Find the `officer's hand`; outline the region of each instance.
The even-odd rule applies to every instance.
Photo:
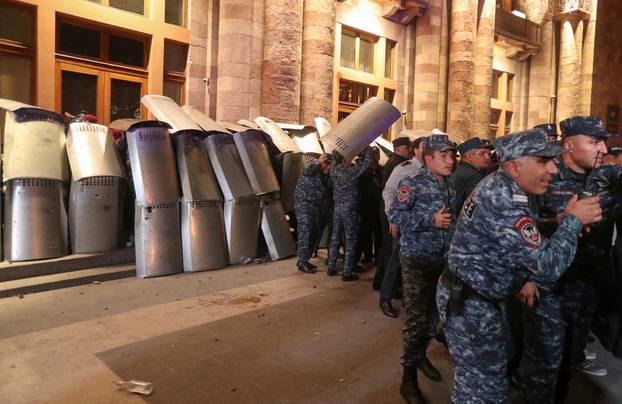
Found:
[[[399,234],[399,229],[397,225],[395,224],[390,223],[389,226],[389,232],[392,237],[396,239]]]
[[[533,308],[537,303],[539,299],[539,291],[535,282],[526,282],[523,286],[517,295],[517,298],[523,306],[527,306],[528,307]]]
[[[441,209],[435,214],[435,227],[443,229],[448,227],[451,222],[451,213],[445,213],[446,206],[444,204]]]
[[[565,214],[573,215],[580,220],[583,225],[588,225],[602,220],[602,210],[599,202],[600,198],[597,196],[579,200],[576,194],[568,203],[564,211]]]

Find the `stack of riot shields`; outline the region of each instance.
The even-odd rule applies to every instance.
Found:
[[[70,123],[67,139],[67,152],[72,173],[69,204],[69,233],[73,253],[93,253],[113,250],[119,247],[121,225],[123,212],[124,172],[110,133],[106,126],[85,122]]]
[[[228,265],[228,256],[223,215],[223,199],[203,142],[207,135],[204,131],[191,130],[176,131],[177,160],[183,196],[182,201],[182,238],[184,271],[191,272],[221,268]]]
[[[175,157],[168,125],[157,121],[142,121],[130,126],[127,131],[128,149],[136,197],[135,214],[135,234],[137,275],[144,278],[178,273],[182,271],[182,253],[180,233],[179,194]]]
[[[272,166],[264,138],[264,134],[260,131],[250,129],[244,132],[235,133],[233,137],[254,194],[260,197],[261,215],[261,227],[271,258],[275,260],[291,256],[296,254],[296,249],[279,195],[280,188]]]
[[[68,254],[67,219],[64,195],[64,185],[68,180],[68,170],[65,152],[65,124],[62,116],[54,112],[16,104],[16,109],[7,111],[5,120],[3,174],[3,180],[6,186],[4,254],[9,261],[19,261],[51,258]]]
[[[191,119],[171,98],[157,95],[146,95],[141,102],[161,121],[166,122],[173,128],[177,147],[177,161],[183,194],[181,217],[181,234],[183,254],[183,268],[187,273],[224,267],[230,262],[227,251],[223,212],[223,200],[214,175],[212,166],[206,152],[204,139],[210,135],[202,130],[194,120],[200,118],[202,113],[191,108],[186,108],[195,117]],[[225,130],[205,116],[201,121],[206,130]]]
[[[224,205],[224,216],[230,260],[231,263],[243,263],[246,259],[257,257],[258,232],[260,223],[260,207],[259,200],[255,195],[249,181],[232,135],[225,133],[214,133],[206,139],[207,150],[217,178],[225,198]]]

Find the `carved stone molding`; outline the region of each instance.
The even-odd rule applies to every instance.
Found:
[[[407,25],[411,23],[415,17],[423,15],[423,13],[428,4],[428,0],[389,0],[384,3],[382,8],[383,17],[393,22],[405,25]]]

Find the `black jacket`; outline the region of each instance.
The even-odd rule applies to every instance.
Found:
[[[466,162],[461,162],[455,171],[448,179],[450,186],[452,186],[455,191],[456,195],[454,210],[456,216],[458,216],[466,199],[484,177],[484,173],[475,168],[474,166]]]

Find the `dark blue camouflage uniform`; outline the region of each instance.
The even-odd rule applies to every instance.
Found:
[[[294,194],[294,207],[297,223],[298,245],[298,266],[303,266],[308,263],[320,231],[319,224],[321,209],[326,198],[327,189],[326,182],[323,178],[325,176],[322,172],[319,160],[311,160],[305,164],[297,183]]]
[[[455,193],[446,180],[441,182],[424,166],[415,173],[406,177],[399,182],[397,194],[389,210],[389,220],[398,226],[400,233],[400,261],[402,269],[402,284],[406,317],[403,329],[403,352],[400,363],[404,366],[415,366],[424,359],[428,345],[436,333],[438,318],[435,300],[437,281],[444,267],[445,257],[455,225],[455,216],[448,228],[442,229],[435,227],[435,215],[444,205],[449,213],[455,202]],[[432,135],[423,141],[435,145],[439,151],[456,149],[449,144],[447,135]]]
[[[454,387],[451,398],[453,403],[506,403],[508,398],[507,362],[508,358],[507,327],[502,301],[515,295],[527,280],[535,276],[553,282],[566,270],[575,254],[578,234],[582,226],[580,221],[572,216],[566,216],[550,239],[544,239],[537,228],[538,214],[528,196],[502,168],[484,179],[466,201],[458,222],[448,256],[448,268],[471,293],[465,298],[462,313],[448,314],[449,290],[447,284],[440,281],[437,294],[437,303],[454,366]],[[560,153],[560,148],[552,144],[548,147],[541,131],[527,131],[498,138],[496,146],[503,162],[527,155],[552,156]]]
[[[329,254],[328,267],[329,271],[334,271],[339,250],[339,244],[344,231],[345,233],[345,255],[343,276],[350,275],[354,269],[359,217],[357,209],[358,194],[357,187],[357,178],[364,173],[374,160],[373,152],[371,148],[367,148],[364,152],[361,160],[354,165],[345,166],[338,163],[333,163],[330,174],[333,184],[333,199],[334,203],[333,224]]]
[[[622,168],[611,165],[603,166],[595,170],[587,189],[583,189],[586,174],[578,174],[566,166],[563,162],[558,162],[559,174],[555,177],[544,198],[543,212],[552,215],[562,213],[569,200],[575,195],[585,191],[593,195],[599,195],[604,220],[591,226],[590,232],[583,235],[579,240],[576,256],[566,273],[558,282],[550,282],[534,277],[533,281],[537,283],[540,293],[540,303],[535,310],[526,309],[524,317],[525,337],[525,352],[521,365],[521,372],[525,387],[525,394],[529,402],[552,403],[556,397],[561,400],[566,394],[571,367],[584,361],[583,349],[586,345],[590,327],[596,306],[595,280],[606,272],[609,265],[609,254],[613,229],[613,218],[611,212],[617,201],[618,184],[622,183]]]

